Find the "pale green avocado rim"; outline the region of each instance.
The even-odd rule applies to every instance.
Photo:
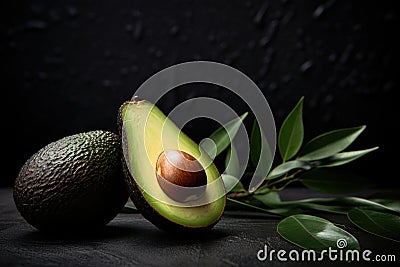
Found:
[[[161,136],[166,137],[171,136],[173,141],[177,135],[178,137],[180,149],[196,157],[202,164],[202,160],[198,158],[201,153],[197,144],[193,141],[185,134],[153,104],[145,100],[137,101],[127,102],[122,108],[121,112],[123,132],[126,136],[127,145],[129,146],[128,153],[125,153],[126,161],[137,186],[148,204],[163,217],[168,220],[187,227],[198,228],[205,227],[214,223],[219,219],[224,210],[226,199],[224,186],[221,178],[216,166],[212,163],[207,165],[206,171],[208,184],[216,180],[221,181],[213,184],[218,184],[217,190],[219,190],[221,197],[208,204],[192,207],[182,207],[165,203],[157,199],[168,197],[159,187],[154,166],[159,154],[164,150],[161,144]],[[169,131],[163,134],[156,129],[162,129],[165,122],[164,130]],[[141,155],[140,157],[133,157],[132,150]],[[154,197],[150,194],[152,189],[157,194],[157,198]],[[169,149],[176,148],[174,142],[170,142],[171,146]],[[154,138],[149,138],[146,134],[148,130]],[[149,190],[144,189],[140,184],[145,183]],[[153,123],[153,127],[148,126],[147,123]],[[143,180],[145,179],[155,179],[153,180]],[[150,173],[145,174],[146,170]]]

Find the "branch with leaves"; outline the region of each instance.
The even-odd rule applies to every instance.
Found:
[[[226,188],[230,188],[228,195],[228,209],[245,210],[251,210],[286,217],[278,224],[277,231],[284,239],[302,248],[320,251],[330,246],[335,248],[337,239],[344,238],[347,242],[347,249],[360,249],[359,243],[356,238],[340,227],[322,218],[307,214],[315,211],[346,215],[353,224],[366,232],[392,240],[400,242],[400,202],[397,197],[389,196],[378,196],[367,199],[358,197],[312,198],[293,201],[282,201],[278,193],[294,182],[299,182],[309,189],[320,192],[337,194],[352,193],[364,187],[367,183],[364,178],[356,177],[348,177],[349,174],[332,171],[332,167],[344,165],[378,149],[377,147],[354,151],[345,151],[367,127],[363,126],[335,130],[322,134],[303,144],[304,133],[303,116],[303,97],[297,104],[284,121],[280,129],[278,137],[278,147],[282,162],[269,171],[260,187],[253,192],[247,191],[237,177],[230,175],[222,175]],[[214,154],[218,155],[227,149],[225,164],[226,169],[237,167],[238,162],[235,149],[230,144],[230,138],[236,135],[240,125],[247,115],[246,113],[240,117],[229,122],[214,132],[210,137],[215,143],[218,150]],[[251,167],[256,167],[259,161],[266,160],[261,157],[262,153],[261,140],[265,137],[255,120],[251,133],[250,142],[250,151]],[[252,171],[246,171],[245,176],[253,176]]]

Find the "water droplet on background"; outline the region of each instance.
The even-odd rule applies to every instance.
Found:
[[[269,23],[266,33],[262,38],[260,41],[260,46],[263,47],[267,46],[273,39],[277,31],[277,29],[279,25],[279,21],[275,20],[274,20]]]
[[[108,59],[112,56],[112,52],[109,50],[104,50],[104,52],[103,53],[105,58]]]
[[[123,75],[124,76],[128,74],[129,72],[128,68],[123,67],[123,69],[122,67],[120,71],[121,75]]]
[[[333,53],[329,55],[328,58],[329,62],[335,62],[337,57],[337,55]]]
[[[259,70],[258,74],[260,78],[264,78],[266,76],[272,65],[273,55],[273,51],[270,47],[269,49],[267,49],[266,53],[263,59],[261,68]]]
[[[390,91],[394,88],[395,88],[395,84],[396,85],[393,81],[388,81],[390,82],[386,82],[383,87],[383,91],[385,92],[389,92]]]
[[[112,83],[112,81],[107,79],[102,81],[102,86],[105,87],[111,87]]]
[[[222,52],[226,51],[228,47],[228,43],[226,42],[221,42],[219,45],[220,51]]]
[[[154,54],[156,58],[161,58],[163,56],[163,52],[160,50],[156,50]]]
[[[293,79],[292,75],[288,73],[289,74],[285,74],[282,78],[282,82],[286,84],[287,84]]]
[[[131,24],[126,24],[125,26],[125,30],[128,32],[132,32],[133,28],[133,25]]]
[[[138,42],[142,39],[143,31],[143,26],[141,21],[137,21],[135,25],[134,32],[133,30],[133,35],[134,39]]]
[[[282,21],[282,23],[283,25],[287,25],[292,19],[294,16],[294,11],[290,10],[283,16]]]
[[[67,6],[66,9],[67,15],[70,17],[74,17],[78,16],[78,9],[74,6]]]
[[[241,54],[241,51],[240,50],[237,50],[233,51],[234,52],[228,54],[225,59],[224,62],[229,65],[235,63],[239,58]]]
[[[264,3],[258,11],[255,16],[253,22],[258,26],[262,26],[264,18],[266,14],[268,7],[268,6],[267,2],[264,2]]]
[[[96,13],[92,11],[88,13],[88,17],[90,20],[94,20],[96,17]]]
[[[332,103],[332,102],[334,98],[332,94],[327,94],[324,99],[325,104],[329,104]]]
[[[319,5],[314,11],[312,15],[313,18],[316,19],[320,18],[320,17],[326,13],[328,9],[329,9],[334,5],[335,1],[336,0],[330,0],[324,4]]]
[[[30,5],[30,7],[33,13],[37,14],[41,14],[45,11],[46,7],[44,3],[42,2],[40,2],[32,1]]]
[[[57,22],[61,20],[61,17],[58,11],[53,9],[49,11],[49,18],[52,20],[50,21]]]
[[[31,20],[26,22],[25,29],[32,30],[43,30],[47,28],[47,23],[43,21],[39,20]]]
[[[303,73],[305,73],[309,71],[312,67],[313,65],[313,61],[311,60],[309,60],[305,62],[300,66],[300,71]]]
[[[318,18],[322,15],[325,10],[325,6],[323,4],[319,5],[314,11],[313,14],[313,18]]]
[[[270,92],[273,92],[277,90],[278,88],[278,87],[277,83],[273,82],[271,82],[268,88]]]
[[[352,44],[348,44],[342,54],[339,60],[339,63],[343,65],[347,63],[349,59],[354,48],[354,45]]]
[[[249,40],[247,44],[247,47],[246,48],[251,51],[252,50],[255,48],[256,44],[257,43],[253,40]]]
[[[139,68],[135,65],[133,65],[130,67],[130,71],[133,73],[134,73],[138,72]]]
[[[41,80],[46,80],[48,78],[48,74],[45,72],[38,72],[38,78]]]
[[[170,35],[173,37],[176,37],[179,33],[179,26],[175,25],[171,27],[169,33],[170,31]]]
[[[8,42],[8,47],[12,49],[15,49],[16,47],[16,42],[12,41]]]
[[[58,66],[62,65],[63,64],[63,60],[60,58],[55,56],[47,55],[46,57],[45,55],[44,61],[47,65]]]
[[[75,68],[71,68],[69,71],[69,75],[73,77],[77,75],[78,73],[78,72]]]
[[[132,10],[132,15],[134,18],[138,18],[142,16],[142,13],[138,10]]]

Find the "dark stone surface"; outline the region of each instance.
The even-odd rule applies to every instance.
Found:
[[[159,230],[147,221],[139,214],[119,214],[102,232],[89,234],[67,235],[63,237],[45,236],[29,225],[24,221],[15,208],[12,198],[12,190],[8,188],[0,190],[0,266],[131,266],[135,265],[144,266],[304,266],[302,262],[289,262],[269,261],[261,262],[257,260],[256,253],[267,244],[269,249],[283,249],[287,251],[296,248],[281,238],[275,231],[279,218],[269,216],[256,213],[249,213],[250,217],[244,218],[233,212],[226,212],[221,221],[209,233],[198,236],[173,236]],[[357,237],[361,244],[362,249],[370,249],[374,253],[395,254],[399,260],[399,244],[367,234],[353,227],[344,216],[329,216],[322,214],[320,215],[336,223],[344,224],[347,230]],[[293,199],[306,197],[310,197],[307,191],[295,189],[289,189],[284,197]],[[340,262],[332,262],[326,261],[322,264],[337,266]],[[344,266],[354,266],[354,264],[343,263]],[[365,265],[364,261],[355,265]]]

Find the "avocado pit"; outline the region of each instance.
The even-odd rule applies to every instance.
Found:
[[[185,152],[177,150],[168,150],[162,152],[159,156],[156,165],[156,170],[157,180],[161,188],[167,196],[176,201],[181,202],[185,202],[198,199],[203,195],[206,189],[207,181],[207,176],[204,169],[198,160],[191,155]]]

